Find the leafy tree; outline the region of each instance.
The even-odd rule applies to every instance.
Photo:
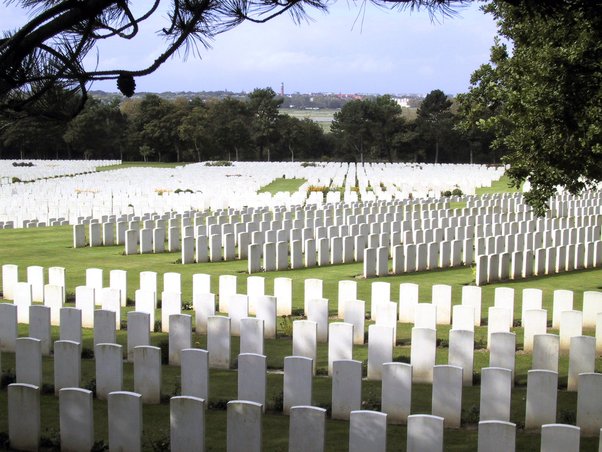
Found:
[[[436,89],[432,91],[425,97],[417,111],[416,125],[419,132],[427,142],[434,144],[434,150],[433,163],[439,163],[439,154],[440,146],[443,136],[451,131],[452,125],[452,114],[451,110],[452,102],[441,90]]]
[[[338,142],[339,150],[344,158],[354,160],[359,155],[361,162],[367,156],[375,160],[382,160],[397,161],[404,142],[404,134],[408,131],[406,123],[402,115],[402,109],[389,95],[379,96],[374,99],[356,100],[347,103],[339,112],[335,113],[331,126],[331,130]]]
[[[177,129],[180,140],[185,143],[189,143],[192,147],[193,155],[198,162],[202,161],[203,151],[209,147],[209,132],[207,128],[208,109],[202,102],[198,102],[193,106],[181,120],[181,122]]]
[[[279,115],[279,108],[283,101],[282,98],[277,97],[273,89],[268,87],[263,89],[257,88],[249,94],[249,109],[253,117],[251,125],[251,136],[258,150],[258,160],[262,161],[265,157],[265,153],[267,150],[267,160],[270,161],[270,149],[272,145],[277,139],[278,128],[275,126]]]
[[[124,143],[126,122],[116,101],[109,104],[104,104],[92,97],[81,113],[69,122],[63,138],[70,148],[72,155],[109,159],[114,158],[123,159]]]
[[[335,113],[331,125],[331,131],[337,142],[338,149],[339,153],[343,155],[346,160],[355,160],[359,154],[359,160],[363,163],[365,150],[369,149],[371,141],[371,127],[369,123],[369,104],[362,100],[353,100],[343,106],[340,111]]]
[[[324,136],[323,128],[315,122],[307,118],[300,119],[284,114],[279,116],[277,126],[279,131],[280,141],[278,147],[279,151],[276,157],[279,160],[289,160],[293,161],[297,160],[320,158],[331,153],[331,150]]]
[[[4,0],[18,4],[32,13],[29,21],[18,29],[6,32],[0,43],[0,114],[12,118],[33,115],[71,117],[78,113],[85,103],[90,82],[97,80],[116,80],[118,88],[124,95],[131,96],[135,91],[135,78],[151,74],[179,50],[197,52],[197,44],[207,48],[212,39],[246,21],[264,23],[284,14],[289,14],[296,23],[306,19],[308,9],[327,10],[328,3],[324,0],[262,0],[210,1],[172,0],[165,21],[158,26],[159,33],[165,37],[166,44],[162,52],[149,66],[141,68],[123,67],[100,71],[95,68],[84,67],[84,59],[90,52],[98,49],[98,43],[105,40],[137,39],[140,27],[163,15],[158,8],[160,1],[140,2],[117,0]],[[467,0],[371,0],[378,5],[398,9],[424,7],[435,13],[449,14],[453,4],[462,4]],[[76,105],[69,102],[54,103],[53,108],[49,108],[55,88],[61,88],[62,95],[77,100]],[[143,11],[136,16],[134,2]]]
[[[217,150],[220,154],[216,156],[218,160],[231,160],[232,155],[236,161],[245,159],[245,152],[251,139],[251,122],[252,118],[248,103],[232,98],[227,98],[220,101],[214,102],[209,105],[207,123]]]
[[[464,128],[477,127],[494,135],[493,147],[500,152],[509,152],[503,161],[510,165],[508,172],[515,187],[526,181],[530,183],[531,190],[524,195],[539,215],[544,213],[549,197],[555,194],[559,185],[574,194],[602,179],[602,127],[600,121],[602,114],[602,4],[599,0],[557,0],[553,2],[532,2],[527,4],[494,0],[484,8],[497,19],[499,37],[492,49],[490,62],[477,70],[472,76],[470,92],[462,98]]]

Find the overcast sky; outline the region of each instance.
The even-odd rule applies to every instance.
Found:
[[[462,9],[456,17],[432,22],[427,12],[389,11],[370,5],[364,10],[346,0],[340,0],[330,6],[328,13],[311,11],[312,22],[294,26],[289,17],[280,17],[267,24],[246,24],[216,37],[210,49],[200,48],[202,58],[175,56],[152,75],[137,79],[137,91],[161,92],[166,91],[210,91],[215,90],[250,91],[258,87],[271,87],[278,93],[283,82],[286,93],[301,92],[369,93],[382,94],[427,93],[434,89],[440,89],[449,94],[465,92],[469,85],[470,74],[481,64],[487,62],[495,31],[494,21],[479,10],[476,3]],[[139,38],[131,42],[113,39],[99,47],[99,69],[139,69],[151,63],[165,46],[155,32],[165,25],[165,14],[159,14],[143,27]],[[26,15],[15,7],[1,4],[0,30],[14,29],[25,21]],[[115,82],[96,82],[92,88],[116,92]],[[96,66],[96,51],[87,62]]]

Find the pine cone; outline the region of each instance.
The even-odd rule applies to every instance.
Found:
[[[129,74],[120,74],[117,80],[117,86],[121,93],[127,97],[131,97],[135,92],[136,84],[133,76]]]

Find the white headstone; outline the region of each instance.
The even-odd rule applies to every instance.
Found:
[[[68,452],[75,452],[92,449],[95,442],[94,436],[93,395],[92,391],[75,387],[65,387],[58,392],[59,400],[59,417],[61,450]]]
[[[444,418],[444,426],[448,428],[459,428],[461,421],[462,404],[463,368],[450,365],[436,365],[433,369],[432,402],[432,414],[436,416],[440,416]]]
[[[40,391],[38,386],[20,383],[8,384],[7,394],[8,402],[8,437],[11,449],[26,451],[37,451],[39,448],[41,428]]]
[[[387,415],[381,412],[364,410],[359,410],[350,412],[349,435],[349,452],[361,452],[365,451],[384,452],[387,450]]]
[[[337,419],[348,420],[351,412],[352,411],[361,409],[362,362],[353,360],[341,360],[333,362],[332,391],[332,419]]]
[[[161,400],[161,348],[152,346],[136,346],[133,351],[134,371],[134,391],[142,396],[142,402],[148,404],[159,404]]]
[[[227,408],[227,450],[230,452],[262,452],[262,405],[251,401],[236,400],[228,401]]]
[[[59,395],[59,391],[64,388],[76,388],[80,386],[81,378],[81,345],[76,342],[68,340],[59,340],[54,343],[54,385],[55,395]]]
[[[108,424],[109,450],[138,451],[142,450],[142,436],[143,428],[142,405],[142,396],[136,393],[124,391],[116,391],[108,394]]]
[[[602,374],[598,373],[584,373],[579,376],[577,400],[577,409],[576,424],[580,429],[582,435],[587,436],[598,435],[602,427]]]
[[[416,328],[412,328],[411,347],[411,361],[413,372],[413,383],[427,383],[432,384],[433,378],[433,368],[435,364],[436,346],[436,330],[427,328]]]
[[[308,451],[317,452],[323,452],[325,449],[325,430],[326,410],[322,408],[310,406],[292,406],[290,410],[289,445],[289,452],[304,452]]]
[[[123,373],[123,357],[121,345],[105,343],[95,345],[94,350],[96,373],[96,397],[101,400],[106,400],[110,393],[114,391],[120,391],[122,387]]]
[[[207,343],[207,349],[209,353],[209,365],[211,368],[230,369],[230,352],[231,346],[230,329],[230,318],[221,316],[212,316],[208,318]]]
[[[408,416],[407,421],[407,452],[443,452],[443,437],[444,419],[438,416],[418,414]]]
[[[297,406],[312,405],[312,391],[313,361],[309,358],[297,356],[288,356],[284,358],[283,407],[283,411],[285,415],[290,413],[291,407]]]
[[[558,373],[546,370],[529,370],[527,380],[526,412],[525,419],[525,429],[537,429],[541,428],[543,424],[552,424],[556,422],[558,378]]]
[[[508,422],[510,417],[512,378],[512,371],[507,369],[488,367],[481,369],[480,417],[480,421],[495,420]]]

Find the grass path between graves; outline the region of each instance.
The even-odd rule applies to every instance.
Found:
[[[260,188],[257,193],[269,192],[273,195],[279,192],[288,192],[293,193],[297,191],[307,180],[302,178],[294,178],[290,179],[282,178],[278,178],[270,183]]]
[[[238,275],[238,292],[246,293],[246,261],[183,265],[175,262],[180,256],[177,252],[152,255],[124,256],[122,246],[72,249],[72,230],[71,226],[30,229],[0,230],[0,264],[9,263],[19,265],[19,280],[26,280],[26,266],[33,265],[65,267],[69,306],[73,306],[73,295],[76,286],[85,284],[85,268],[104,268],[104,283],[108,285],[109,269],[128,270],[128,298],[133,299],[140,271],[177,272],[182,274],[183,304],[190,305],[192,295],[192,274],[197,273],[210,273],[212,291],[217,292],[219,274]],[[331,321],[335,321],[338,280],[357,280],[359,298],[367,301],[366,310],[370,310],[370,283],[377,281],[391,282],[392,300],[399,300],[399,283],[412,282],[420,285],[419,301],[430,301],[432,284],[448,284],[452,286],[452,304],[460,304],[461,287],[473,282],[472,268],[460,268],[365,280],[360,277],[362,264],[341,265],[261,274],[266,280],[266,293],[272,293],[274,277],[290,277],[293,281],[293,307],[298,314],[303,306],[303,281],[308,278],[321,278],[324,285],[324,297],[331,300],[330,311]],[[263,441],[265,451],[286,451],[288,439],[288,418],[276,412],[281,404],[283,358],[291,354],[290,321],[298,317],[279,319],[279,339],[266,341],[265,350],[268,360],[268,410],[263,422]],[[530,287],[543,289],[543,307],[551,314],[553,289],[569,289],[575,292],[574,309],[582,309],[583,290],[602,290],[602,268],[502,283],[483,287],[483,314],[493,303],[494,288],[502,286],[515,288],[515,318],[520,315],[521,290]],[[207,413],[206,438],[207,450],[226,450],[226,401],[237,399],[237,375],[235,371],[212,371],[210,375],[210,408]],[[179,368],[165,365],[162,369],[162,390],[165,402],[156,406],[144,405],[144,450],[162,450],[161,443],[169,438],[169,397],[179,393]],[[460,429],[445,429],[445,450],[476,450],[478,410],[480,389],[477,385],[463,389],[464,426]],[[524,423],[527,373],[531,365],[531,356],[522,352],[523,328],[515,327],[518,350],[516,357],[516,387],[513,391],[511,421],[520,426]],[[331,402],[331,380],[324,375],[327,371],[327,344],[318,344],[317,374],[313,384],[314,404],[328,408]],[[43,434],[51,444],[58,435],[58,400],[51,392],[42,396],[42,416]],[[327,420],[327,450],[334,451],[348,450],[348,422]],[[2,353],[3,386],[0,392],[0,439],[8,429],[6,413],[7,395],[5,385],[14,371],[14,354]],[[576,394],[563,389],[558,392],[557,422],[574,423],[576,411]],[[394,361],[409,362],[411,329],[409,324],[398,324],[396,345],[393,354]],[[412,413],[431,413],[431,387],[427,385],[412,385]],[[475,330],[475,383],[480,379],[480,369],[489,365],[489,354],[482,347],[486,340],[486,325]],[[96,440],[107,442],[107,402],[94,400]],[[378,409],[380,404],[380,382],[363,380],[362,385],[364,409]],[[517,450],[539,450],[540,432],[526,432],[519,427],[517,431]],[[405,426],[389,425],[388,430],[388,450],[405,450]],[[447,364],[449,326],[437,328],[438,347],[436,360],[438,364]],[[91,387],[94,379],[94,360],[87,358],[82,360],[82,385]],[[44,386],[49,391],[53,382],[53,361],[44,357]],[[568,357],[562,355],[559,366],[560,387],[567,387]],[[124,390],[134,390],[132,364],[124,363]],[[367,346],[354,346],[353,357],[363,362],[367,361]],[[166,349],[166,334],[152,333],[152,344]],[[93,349],[92,330],[85,330],[83,347],[88,353]],[[597,439],[583,437],[581,450],[595,450]],[[194,334],[194,347],[206,347],[206,336]],[[232,338],[232,358],[234,363],[239,349],[238,338]],[[118,331],[118,342],[126,348],[126,330]],[[20,336],[28,336],[28,326],[20,325]],[[596,372],[602,372],[602,358],[596,359]],[[133,307],[128,306],[122,311],[122,320]],[[58,329],[53,327],[53,340],[58,340]],[[584,334],[594,335],[594,330],[584,330]],[[158,277],[160,291],[163,278]]]
[[[520,191],[517,187],[511,186],[510,179],[505,173],[500,179],[496,181],[492,181],[492,185],[489,187],[484,187],[476,188],[476,194],[479,195],[497,193],[515,193]]]
[[[124,162],[121,164],[113,165],[97,167],[96,171],[98,172],[129,168],[173,168],[181,166],[184,166],[188,163],[178,162]]]

